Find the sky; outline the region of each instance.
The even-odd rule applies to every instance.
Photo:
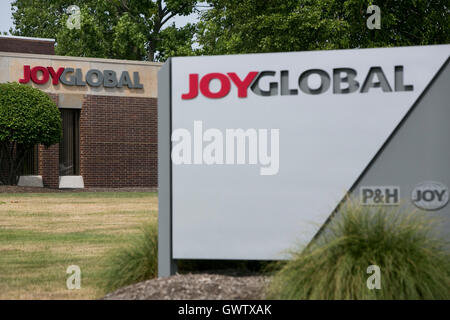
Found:
[[[13,26],[11,9],[11,5],[10,5],[13,0],[0,0],[0,33],[7,31],[9,35],[9,29]],[[173,18],[170,22],[171,24],[173,20],[178,27],[182,26],[189,22],[194,22],[198,19],[196,14],[191,15],[186,17],[177,17]]]
[[[11,9],[10,3],[14,0],[0,0],[0,32],[2,33],[6,31],[7,33],[9,30],[9,28],[13,26],[12,20]]]

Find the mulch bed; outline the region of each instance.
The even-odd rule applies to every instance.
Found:
[[[269,278],[261,275],[239,275],[221,274],[203,273],[195,274],[192,273],[188,274],[177,274],[173,276],[165,278],[154,279],[142,282],[122,288],[105,296],[103,300],[181,300],[185,299],[192,300],[256,300],[263,299],[265,288],[269,282]]]

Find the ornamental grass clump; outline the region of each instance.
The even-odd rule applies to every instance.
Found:
[[[122,287],[157,277],[158,237],[158,230],[156,222],[144,226],[140,235],[133,244],[114,251],[106,258],[106,263],[107,267],[103,274],[103,287],[107,293]]]
[[[292,259],[281,265],[275,274],[268,290],[267,297],[273,299],[450,299],[450,265],[449,242],[436,233],[436,221],[431,219],[425,214],[417,212],[402,212],[383,207],[363,207],[350,203],[341,208],[327,228],[306,248],[292,253]],[[373,270],[374,265],[380,268],[378,281]]]

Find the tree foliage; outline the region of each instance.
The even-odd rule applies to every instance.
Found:
[[[30,151],[35,145],[40,144],[46,146],[50,146],[60,141],[62,130],[60,113],[56,105],[47,94],[35,88],[15,83],[4,83],[0,85],[0,168],[4,169],[5,174],[0,174],[1,181],[5,184],[17,184],[19,174],[20,174],[26,152]]]
[[[450,42],[450,7],[448,0],[383,0],[381,1],[341,0],[336,2],[336,9],[341,8],[340,15],[349,22],[348,35],[349,40],[348,44],[348,48],[367,47],[398,46],[418,45],[441,44]],[[381,30],[369,30],[366,26],[366,21],[370,14],[366,14],[366,9],[370,4],[375,4],[379,6],[381,10]]]
[[[191,48],[194,30],[191,24],[178,28],[172,25],[165,29],[172,17],[190,15],[195,9],[196,0],[155,0],[23,0],[15,0],[12,4],[15,29],[9,30],[12,34],[22,36],[55,38],[57,43],[56,54],[65,55],[154,61],[166,59],[165,51],[175,55],[186,52],[186,48]],[[66,27],[66,22],[69,16],[67,9],[72,5],[77,5],[81,10],[81,29],[70,29]]]
[[[434,44],[450,42],[450,14],[447,0],[386,0],[382,1],[354,0],[243,0],[239,1],[225,0],[209,0],[212,9],[204,12],[198,25],[197,37],[203,54],[217,54],[294,51],[321,49],[337,49]],[[366,25],[366,21],[370,15],[365,12],[370,4],[377,4],[381,10],[381,29],[369,30]]]
[[[141,60],[164,61],[169,57],[178,55],[246,53],[377,47],[450,43],[450,12],[447,0],[280,0],[208,0],[201,2],[189,0],[62,0],[16,0],[11,4],[15,10],[13,14],[15,29],[10,31],[14,34],[26,36],[53,37],[57,40],[56,54]],[[190,15],[201,4],[210,8],[201,12],[199,23],[177,28],[174,24],[168,25],[174,16]],[[73,3],[81,8],[82,20],[81,29],[68,29],[65,25],[68,16],[66,10]],[[365,24],[370,15],[365,11],[373,3],[381,8],[381,29],[369,30]]]

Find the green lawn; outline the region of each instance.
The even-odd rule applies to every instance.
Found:
[[[99,298],[105,293],[101,287],[106,258],[111,251],[131,243],[138,236],[141,226],[146,222],[156,223],[157,215],[157,193],[129,192],[77,192],[75,193],[58,193],[0,194],[0,299],[88,299]],[[66,286],[67,275],[66,270],[69,265],[78,265],[81,269],[81,290],[68,290]]]

